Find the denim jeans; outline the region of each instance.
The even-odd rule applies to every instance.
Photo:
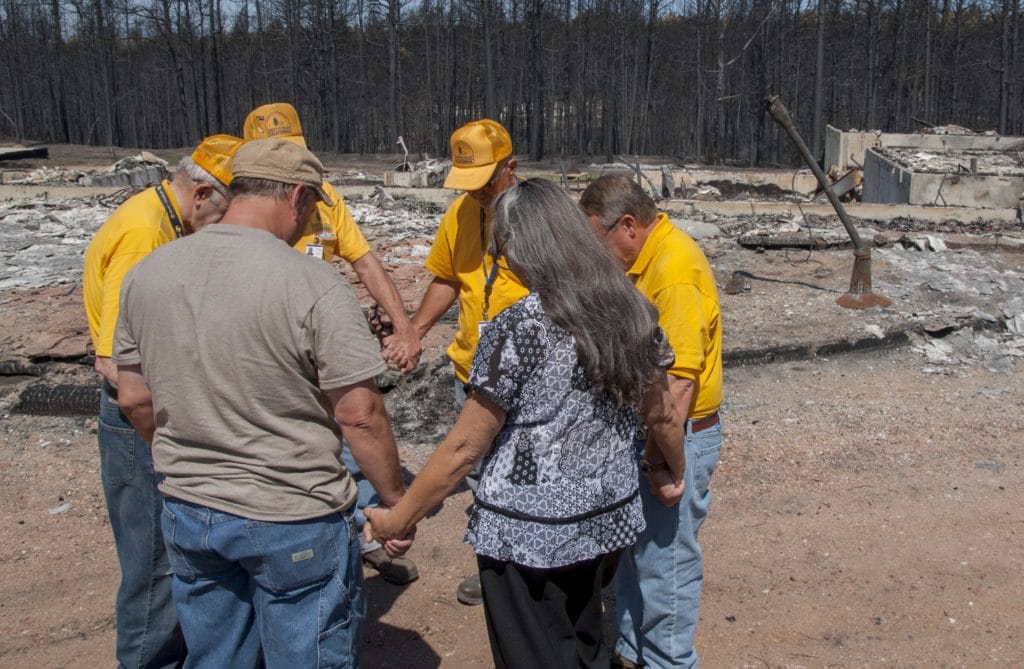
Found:
[[[363,538],[362,531],[366,521],[363,511],[367,506],[375,507],[380,505],[380,497],[362,472],[352,455],[347,442],[344,442],[342,451],[341,460],[357,485],[358,493],[354,516],[361,543],[361,553],[366,554],[381,548],[381,544],[376,541],[366,542]]]
[[[267,669],[292,668],[358,667],[361,625],[366,613],[359,548],[351,511],[305,521],[278,523],[251,520],[168,497],[165,501],[162,522],[173,574],[173,595],[189,647],[185,668],[256,667],[261,652]]]
[[[174,667],[185,657],[185,647],[171,594],[171,574],[160,525],[160,516],[163,500],[159,493],[149,445],[138,434],[105,388],[101,393],[98,433],[102,484],[121,571],[121,579],[116,598],[116,654],[119,666],[128,669]]]
[[[623,552],[616,575],[616,602],[619,637],[615,648],[624,658],[653,668],[668,667],[697,667],[697,657],[694,641],[698,621],[703,577],[703,554],[697,537],[699,529],[706,517],[711,499],[709,481],[719,458],[722,442],[722,427],[721,423],[694,434],[688,424],[685,442],[685,492],[680,502],[670,508],[664,506],[653,496],[646,477],[641,477],[640,490],[647,526],[632,549]]]

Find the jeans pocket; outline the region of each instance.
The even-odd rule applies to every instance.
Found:
[[[161,516],[161,526],[165,542],[167,556],[171,571],[177,577],[189,582],[195,581],[196,572],[176,543],[176,532],[178,528],[177,517],[165,504]]]
[[[325,517],[302,522],[280,523],[257,521],[247,521],[244,527],[260,560],[252,572],[253,578],[265,588],[275,593],[287,593],[309,585],[322,582],[334,575],[338,568],[338,536],[347,521],[340,513]]]
[[[707,494],[711,477],[719,460],[722,444],[722,433],[719,425],[690,437],[693,441],[694,473],[694,486],[697,499]]]
[[[136,450],[140,442],[134,429],[113,425],[104,420],[102,412],[98,422],[98,436],[101,464],[101,476],[104,483],[110,486],[124,485],[135,477],[136,463]],[[143,447],[149,447],[142,443]]]
[[[350,540],[349,545],[339,545],[339,555],[347,555],[344,567],[340,564],[330,583],[326,583],[322,598],[317,639],[319,667],[359,667],[360,632],[365,614],[365,594],[362,589],[362,565],[359,556],[359,544]]]

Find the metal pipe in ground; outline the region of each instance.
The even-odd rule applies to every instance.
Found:
[[[862,309],[874,306],[886,307],[892,304],[891,299],[872,292],[871,275],[871,248],[864,244],[822,170],[797,131],[787,109],[778,96],[772,96],[765,99],[765,109],[771,116],[787,133],[796,146],[807,165],[812,171],[847,231],[854,246],[854,262],[849,291],[836,300],[838,305],[848,308]]]

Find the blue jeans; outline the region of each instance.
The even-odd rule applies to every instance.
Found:
[[[363,511],[367,506],[375,507],[380,505],[380,497],[362,472],[352,455],[347,442],[344,442],[341,458],[342,462],[357,485],[358,493],[354,516],[361,543],[361,553],[366,554],[381,548],[381,543],[374,541],[366,542],[363,538],[362,531],[366,521]]]
[[[685,442],[685,491],[681,501],[671,508],[663,506],[653,495],[646,477],[641,477],[640,490],[647,526],[634,547],[623,552],[616,575],[616,602],[619,637],[615,648],[625,659],[651,667],[697,667],[697,657],[694,641],[698,621],[703,577],[703,554],[697,537],[699,529],[706,517],[711,499],[709,481],[719,458],[722,442],[722,427],[721,423],[694,434],[688,424]]]
[[[116,598],[116,654],[119,668],[175,667],[185,657],[186,651],[171,594],[171,574],[160,525],[160,516],[163,500],[159,493],[149,445],[138,434],[105,388],[101,394],[98,427],[101,479],[121,571],[121,579]]]
[[[174,576],[173,595],[189,646],[185,668],[256,667],[261,652],[267,669],[288,668],[358,667],[361,625],[366,613],[359,548],[351,513],[347,512],[299,522],[277,523],[250,520],[172,498],[165,499],[162,523]]]

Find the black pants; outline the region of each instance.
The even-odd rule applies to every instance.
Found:
[[[596,559],[557,569],[534,569],[477,555],[483,595],[485,618],[495,666],[499,669],[570,668],[580,667],[608,669],[610,657],[602,639],[601,594],[602,558]]]

